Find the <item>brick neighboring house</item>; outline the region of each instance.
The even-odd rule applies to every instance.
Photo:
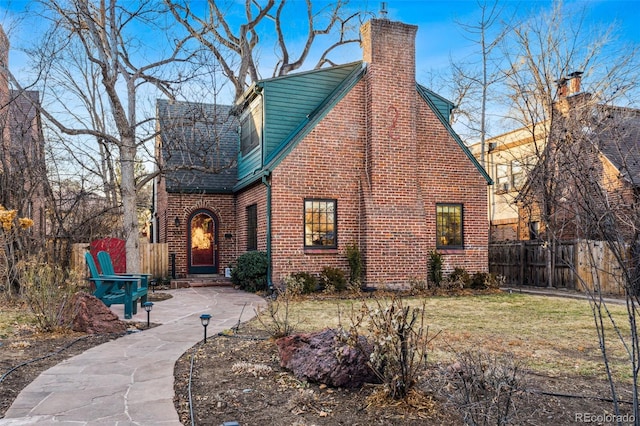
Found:
[[[355,243],[364,255],[366,284],[370,286],[407,286],[410,279],[426,279],[430,251],[437,250],[443,254],[445,271],[461,266],[471,272],[488,270],[487,185],[492,181],[448,123],[453,104],[415,82],[415,26],[375,18],[362,26],[363,61],[256,82],[223,120],[194,125],[202,131],[182,131],[180,115],[198,104],[160,102],[158,108],[162,137],[157,145],[165,168],[175,161],[191,161],[195,155],[185,155],[175,147],[203,146],[202,133],[218,135],[212,150],[197,159],[224,171],[216,175],[203,175],[195,168],[166,175],[156,183],[154,241],[169,243],[169,251],[176,254],[176,271],[179,276],[203,273],[219,273],[247,250],[266,250],[270,259],[272,283],[278,284],[286,274],[303,271],[318,274],[326,265],[349,271],[344,247]],[[240,134],[229,131],[237,126]]]
[[[45,229],[45,189],[47,177],[44,156],[44,139],[40,115],[35,105],[39,103],[39,91],[19,91],[10,89],[7,72],[9,61],[9,40],[0,25],[0,204],[9,209],[17,209],[19,217],[30,217],[35,225],[28,230],[35,243],[44,243]]]
[[[600,190],[613,203],[632,205],[640,192],[640,110],[599,104],[587,93],[581,91],[581,73],[573,73],[569,78],[559,80],[559,96],[554,105],[553,120],[530,127],[515,130],[488,140],[487,170],[495,183],[489,193],[490,242],[536,239],[547,232],[540,210],[543,196],[538,194],[540,182],[551,181],[556,186],[546,197],[550,203],[547,215],[555,222],[554,236],[563,240],[571,240],[576,238],[599,239],[590,229],[585,219],[590,215],[580,210],[585,208],[585,194],[595,197]],[[540,158],[549,158],[549,165],[554,175],[544,177]],[[470,148],[479,157],[479,143]],[[589,209],[600,208],[591,199]],[[593,183],[593,187],[575,180]]]

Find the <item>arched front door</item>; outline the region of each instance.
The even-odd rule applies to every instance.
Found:
[[[188,226],[188,274],[211,274],[218,273],[218,225],[216,216],[208,210],[201,209],[196,211],[189,217]]]

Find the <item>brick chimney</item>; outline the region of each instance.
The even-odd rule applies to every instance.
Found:
[[[366,280],[370,285],[396,283],[414,272],[407,270],[406,265],[426,263],[415,248],[420,245],[426,234],[424,210],[416,174],[417,166],[416,124],[417,96],[415,76],[415,46],[416,26],[383,19],[373,19],[361,27],[363,58],[367,64],[366,85],[367,142],[365,183],[363,190],[364,208],[362,224],[365,228]]]
[[[591,100],[591,95],[588,93],[583,93],[581,87],[581,78],[584,72],[576,71],[556,81],[558,85],[558,97],[557,102],[554,103],[554,110],[565,116],[571,114],[575,115],[580,110],[589,105],[589,101]]]
[[[569,96],[577,94],[581,92],[581,77],[583,73],[584,72],[577,71],[570,74],[569,73],[568,90],[568,96]]]
[[[575,95],[581,93],[581,77],[584,72],[576,71],[568,75],[568,78],[562,78],[557,80],[558,88],[558,94],[560,99]]]

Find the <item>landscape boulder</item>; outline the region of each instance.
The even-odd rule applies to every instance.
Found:
[[[126,332],[127,328],[127,324],[119,319],[117,315],[113,312],[100,300],[94,296],[83,292],[79,292],[74,294],[68,306],[63,319],[64,323],[71,324],[72,330],[91,334],[122,334]]]
[[[319,332],[293,335],[281,338],[276,341],[279,352],[281,366],[291,371],[299,379],[328,385],[334,387],[356,388],[365,383],[378,383],[377,377],[367,364],[372,350],[371,346],[364,337],[360,337],[357,345],[350,345],[340,340],[337,330],[331,329],[326,329]]]

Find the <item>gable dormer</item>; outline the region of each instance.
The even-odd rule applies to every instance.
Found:
[[[238,167],[238,180],[241,181],[252,178],[260,170],[284,150],[287,145],[328,101],[339,86],[353,73],[362,69],[362,61],[344,65],[298,73],[259,81],[250,88],[236,105],[240,119]]]

